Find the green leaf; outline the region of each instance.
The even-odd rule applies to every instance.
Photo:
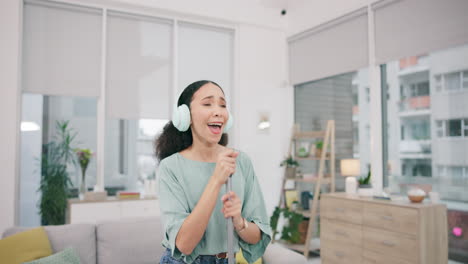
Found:
[[[71,180],[67,171],[67,166],[71,163],[75,164],[74,154],[72,146],[76,133],[72,134],[72,130],[69,126],[69,121],[56,121],[57,134],[53,136],[53,141],[42,145],[42,158],[38,159],[40,167],[41,177],[38,191],[41,192],[41,199],[38,203],[38,207],[41,218],[41,225],[60,225],[65,223],[65,212],[67,204],[68,194],[67,194],[69,186],[71,186]]]
[[[299,224],[303,221],[303,215],[298,213],[291,211],[287,208],[281,208],[276,207],[270,220],[271,226],[275,234],[277,231],[277,226],[278,220],[281,214],[282,214],[284,218],[288,221],[288,224],[284,226],[281,232],[281,239],[293,243],[298,243],[300,240]]]
[[[289,156],[284,160],[280,163],[280,166],[284,166],[291,167],[299,166],[298,160],[297,162],[291,155]]]

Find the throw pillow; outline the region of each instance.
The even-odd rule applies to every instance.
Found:
[[[46,232],[43,227],[38,227],[22,232],[16,234],[5,238],[0,241],[0,260],[4,263],[15,264],[19,264],[24,262],[33,260],[51,255],[52,251],[50,243]]]
[[[237,251],[236,258],[236,264],[249,264],[245,258],[244,257],[242,253],[242,248],[238,253]],[[260,258],[253,263],[254,264],[262,264],[262,258]]]
[[[24,263],[25,264],[80,264],[80,260],[78,255],[76,251],[73,248],[69,247],[62,251],[50,256],[32,261]]]

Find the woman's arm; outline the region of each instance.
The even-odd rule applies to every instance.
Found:
[[[234,192],[230,192],[230,193],[223,196],[222,199],[224,206],[222,210],[226,218],[233,217],[233,221],[234,227],[237,233],[241,239],[250,244],[255,244],[259,242],[261,238],[261,232],[259,228],[256,224],[252,222],[248,222],[246,226],[247,219],[246,221],[241,215],[242,203],[238,196]]]
[[[176,246],[184,255],[190,255],[195,247],[200,241],[205,231],[214,207],[215,207],[221,186],[214,177],[212,177],[206,187],[200,199],[191,214],[184,221],[176,237]]]
[[[216,205],[220,189],[227,180],[228,177],[235,172],[236,161],[235,160],[238,154],[232,150],[228,149],[220,154],[213,174],[210,179],[200,199],[192,212],[184,221],[177,235],[175,243],[177,248],[185,255],[190,255],[202,238],[207,226],[213,210]]]
[[[259,242],[261,238],[261,232],[259,228],[256,224],[252,222],[248,222],[248,227],[243,229],[239,232],[238,230],[242,229],[244,227],[242,223],[242,228],[236,228],[237,233],[241,239],[250,244],[255,244]]]

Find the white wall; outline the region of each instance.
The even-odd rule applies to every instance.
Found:
[[[1,93],[0,100],[0,122],[1,126],[0,133],[0,184],[1,188],[0,195],[0,234],[6,228],[15,224],[16,214],[15,210],[17,183],[16,179],[18,162],[17,157],[18,149],[16,143],[19,137],[19,92],[18,94],[19,73],[20,21],[20,10],[21,2],[18,0],[3,0],[0,6],[0,34],[1,38],[0,45],[0,89]]]
[[[289,36],[302,32],[334,19],[361,8],[365,7],[370,3],[377,2],[378,0],[318,0],[311,1],[309,0],[295,0],[289,2],[287,15],[288,17],[288,26],[287,31]]]
[[[293,122],[293,88],[287,85],[287,63],[286,50],[287,46],[285,32],[247,25],[241,25],[239,29],[239,75],[236,96],[237,121],[239,149],[247,153],[252,160],[256,174],[260,182],[269,216],[278,203],[281,186],[281,180],[283,176],[283,168],[278,167],[288,150],[290,133]],[[256,129],[262,113],[269,113],[271,127],[268,133],[263,133]]]
[[[203,19],[208,17],[213,20],[227,21],[273,28],[279,28],[286,29],[287,23],[287,16],[281,16],[281,9],[279,6],[263,4],[259,1],[245,0],[231,0],[227,1],[211,0],[199,0],[195,1],[191,0],[138,0],[101,0],[102,3],[116,3],[134,6],[151,7],[156,9],[169,16],[173,15],[177,16],[182,15],[186,18],[194,19],[199,18]],[[83,0],[87,2],[97,2],[94,0]]]
[[[287,150],[289,135],[293,120],[293,89],[287,85],[287,49],[285,29],[287,24],[286,18],[280,15],[280,8],[264,7],[246,0],[226,2],[212,0],[196,1],[156,1],[143,0],[135,1],[127,0],[103,1],[96,0],[100,3],[124,6],[132,3],[157,9],[159,13],[169,17],[173,15],[181,18],[188,17],[192,20],[209,21],[214,25],[218,22],[236,24],[239,30],[236,74],[235,81],[234,102],[236,106],[233,113],[237,120],[234,132],[237,139],[234,146],[244,151],[251,157],[266,200],[268,213],[271,214],[274,206],[278,203],[282,171],[279,165]],[[0,185],[3,189],[0,193],[0,233],[6,228],[15,224],[17,189],[16,179],[18,163],[17,156],[18,148],[20,96],[19,89],[20,20],[21,0],[3,0],[0,5],[0,33],[2,37],[0,52],[0,78],[1,95],[0,100],[0,112],[2,128],[0,133],[0,158],[1,162],[0,175]],[[272,126],[268,134],[259,133],[256,128],[259,120],[259,112],[269,112]],[[76,2],[97,3],[91,0],[73,1]]]
[[[234,138],[232,146],[246,152],[251,158],[264,195],[269,216],[279,201],[280,188],[283,171],[279,164],[287,152],[293,119],[293,88],[287,85],[287,47],[286,36],[287,16],[281,16],[281,6],[267,7],[258,2],[254,2],[250,0],[224,1],[215,0],[187,1],[176,1],[166,0],[157,2],[144,0],[135,1],[125,0],[115,0],[121,4],[130,2],[152,7],[161,10],[164,14],[169,15],[174,11],[174,16],[210,22],[216,24],[218,20],[223,23],[231,23],[238,25],[237,60],[236,75],[234,79],[235,85],[233,93],[235,107],[233,112],[236,122],[233,131]],[[260,112],[266,112],[270,115],[272,126],[268,134],[259,133],[257,127]]]

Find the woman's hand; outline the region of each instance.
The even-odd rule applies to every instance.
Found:
[[[221,152],[218,156],[215,169],[213,175],[220,186],[226,183],[227,180],[229,176],[235,173],[236,163],[236,158],[240,154],[232,149],[227,148]]]
[[[242,203],[239,197],[232,191],[222,196],[222,200],[223,204],[222,213],[223,213],[225,218],[233,217],[233,223],[236,230],[242,229],[244,225],[243,219],[241,213],[242,207]]]

